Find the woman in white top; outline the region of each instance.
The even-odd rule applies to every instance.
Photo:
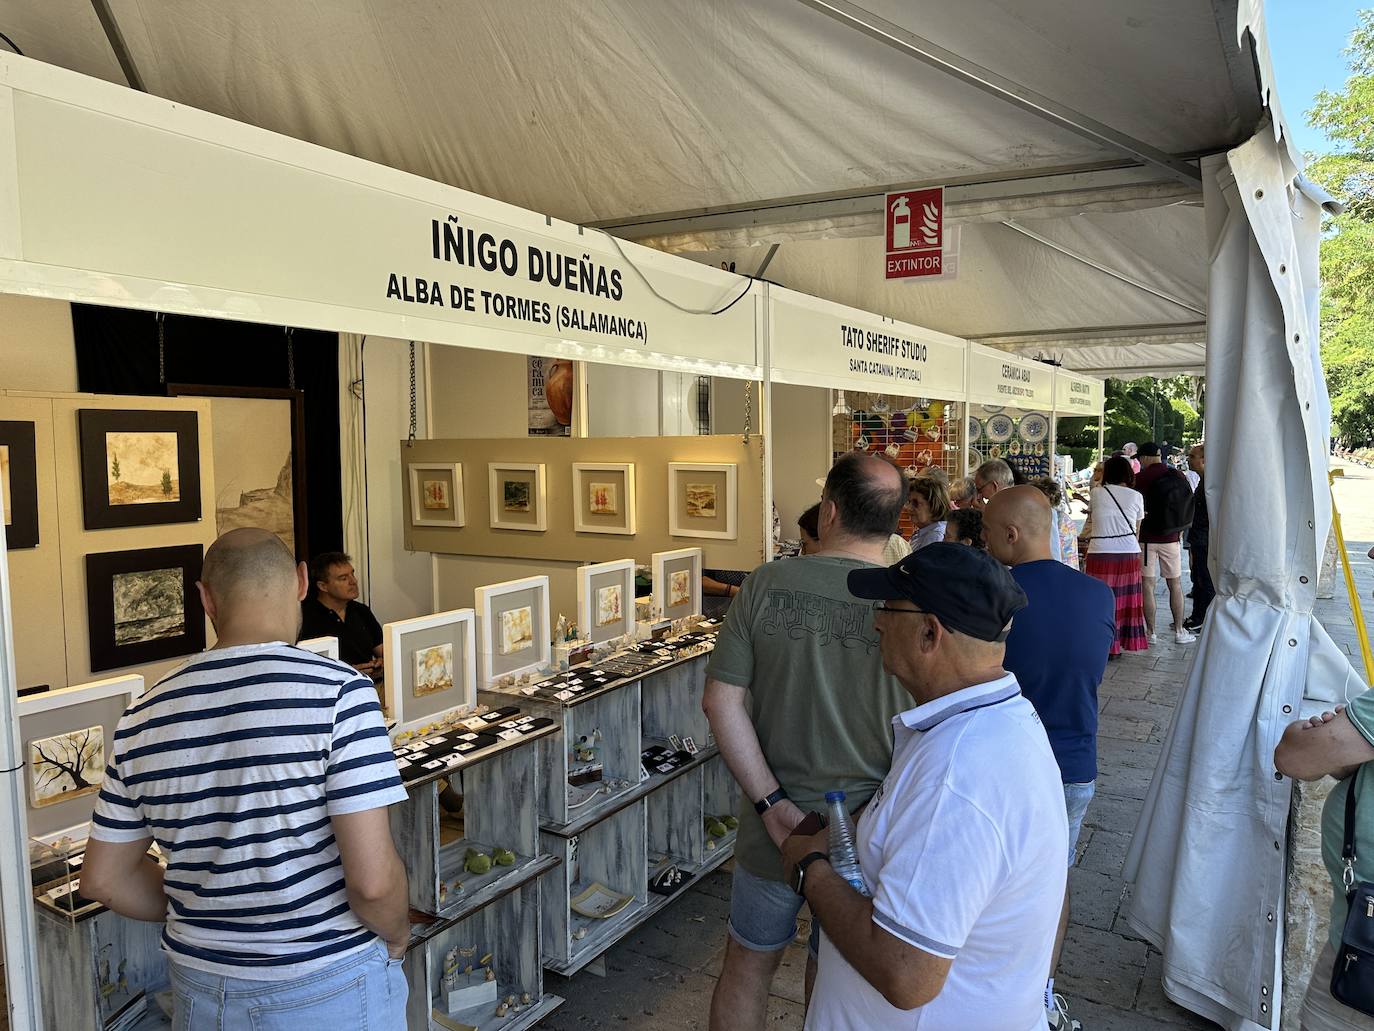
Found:
[[[1143,496],[1133,489],[1134,475],[1128,460],[1123,457],[1113,457],[1104,464],[1102,486],[1093,488],[1091,494],[1091,518],[1092,532],[1085,571],[1108,585],[1116,597],[1117,637],[1110,654],[1114,657],[1124,651],[1141,651],[1149,649],[1145,629],[1141,575],[1141,561],[1138,533],[1144,510]]]
[[[948,491],[944,483],[933,476],[918,475],[910,483],[909,506],[916,529],[910,539],[911,551],[917,551],[933,543],[943,541],[945,534],[945,521],[951,509]]]

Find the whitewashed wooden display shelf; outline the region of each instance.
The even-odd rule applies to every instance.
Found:
[[[705,816],[734,815],[737,799],[734,781],[715,747],[701,705],[706,665],[716,626],[709,623],[659,649],[648,644],[534,684],[479,693],[489,706],[517,700],[522,708],[550,719],[563,733],[540,739],[540,848],[562,862],[542,878],[541,933],[545,968],[565,976],[576,974],[732,855],[734,831],[716,839],[705,830]],[[587,916],[573,910],[573,902],[597,883],[629,901],[607,918]],[[649,880],[657,868],[675,864],[685,877],[671,895],[650,892]],[[655,745],[674,755],[670,770],[644,769],[642,755]],[[601,780],[582,785],[569,784],[599,765]],[[579,759],[576,752],[583,740],[595,750],[594,759]],[[674,740],[691,739],[695,755],[671,747]]]

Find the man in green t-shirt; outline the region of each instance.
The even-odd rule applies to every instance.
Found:
[[[1355,882],[1374,881],[1374,795],[1370,790],[1372,770],[1362,768],[1374,760],[1374,691],[1366,691],[1342,707],[1290,724],[1276,748],[1274,760],[1277,771],[1298,780],[1316,780],[1329,775],[1340,781],[1328,796],[1322,814],[1321,841],[1323,858],[1333,889],[1327,941],[1317,959],[1303,1003],[1300,1024],[1305,1028],[1360,1027],[1367,1019],[1336,1000],[1330,990],[1334,964],[1348,910],[1342,853],[1345,826],[1344,811],[1348,791],[1357,791]]]
[[[820,552],[806,557],[765,564],[750,576],[733,602],[708,667],[704,704],[718,748],[742,790],[726,956],[711,1005],[711,1031],[763,1027],[770,983],[786,946],[795,938],[801,899],[783,881],[779,846],[809,810],[823,812],[826,791],[844,790],[851,810],[866,804],[889,770],[892,752],[891,719],[911,704],[897,680],[884,672],[871,606],[852,597],[846,582],[851,569],[882,564],[883,550],[899,519],[908,489],[900,470],[880,457],[854,452],[837,461],[826,479],[818,522]],[[805,980],[808,998],[815,973],[816,939],[814,927]]]

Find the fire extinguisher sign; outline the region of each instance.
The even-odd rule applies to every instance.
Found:
[[[943,273],[944,223],[944,188],[936,188],[887,193],[885,207],[886,241],[885,267],[887,280],[923,276],[939,276]]]

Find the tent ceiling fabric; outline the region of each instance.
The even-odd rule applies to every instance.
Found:
[[[784,241],[768,278],[833,300],[961,336],[1196,322],[1205,306],[1206,259],[1200,210],[1182,183],[1152,181],[1118,151],[1013,106],[794,0],[529,0],[507,5],[465,0],[343,0],[306,4],[258,0],[106,0],[145,88],[157,95],[578,223],[604,223],[824,197],[870,197],[897,183],[1014,181],[951,199],[950,218],[962,227],[961,277],[951,282],[888,284],[883,280],[874,209],[734,233],[678,233],[651,242],[705,261],[732,258],[751,272],[764,253],[745,246]],[[1084,0],[863,1],[867,11],[1172,156],[1216,152],[1248,138],[1262,115],[1251,53],[1236,40],[1237,0],[1160,0],[1147,6]],[[115,82],[125,81],[90,0],[0,0],[0,27],[30,56]],[[1005,218],[1184,303],[1181,307],[1066,256],[1001,224]],[[1109,170],[1067,177],[1059,195],[1018,197],[1018,177],[1080,168]],[[1134,366],[1144,352],[1122,343],[1099,344]]]

